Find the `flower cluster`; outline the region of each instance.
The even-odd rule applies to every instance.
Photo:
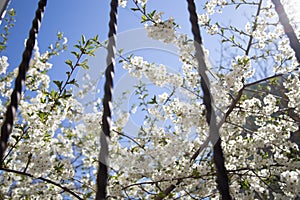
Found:
[[[162,86],[168,83],[172,85],[177,87],[181,86],[183,81],[181,76],[178,74],[168,73],[167,70],[166,66],[162,65],[163,64],[158,65],[154,63],[149,63],[146,61],[144,61],[142,57],[138,56],[134,56],[128,61],[124,60],[123,63],[123,68],[127,70],[128,70],[129,74],[134,77],[139,78],[139,79],[144,75],[149,81],[158,86]]]
[[[119,4],[119,6],[122,6],[120,7],[125,8],[127,5],[128,0],[118,0]],[[138,3],[142,5],[142,6],[146,5],[146,4],[148,0],[136,0],[136,3]]]
[[[153,17],[153,20],[150,26],[147,22],[145,25],[145,28],[148,34],[148,37],[152,38],[156,40],[160,40],[164,42],[165,43],[170,43],[174,41],[176,37],[176,33],[174,20],[173,18],[169,18],[168,20],[163,21],[162,18],[162,12],[157,12],[159,13],[155,13]]]
[[[0,59],[0,74],[5,74],[6,72],[6,70],[9,65],[7,61],[8,61],[8,58],[6,56],[2,56]]]
[[[280,177],[281,181],[285,183],[283,187],[283,190],[288,191],[295,191],[295,194],[297,195],[286,195],[289,196],[290,198],[294,198],[294,197],[299,195],[300,194],[299,187],[300,181],[299,183],[300,177],[300,171],[298,170],[294,171],[286,171],[282,173]]]
[[[300,142],[293,137],[299,133],[300,95],[299,75],[293,71],[296,65],[295,59],[287,38],[283,33],[269,0],[263,4],[257,16],[249,16],[249,21],[240,26],[233,25],[225,27],[213,22],[215,12],[222,14],[222,9],[238,9],[242,6],[259,9],[259,4],[242,1],[210,0],[205,3],[204,14],[198,15],[200,25],[206,28],[209,34],[219,37],[226,50],[220,62],[207,63],[213,104],[220,125],[221,143],[225,159],[225,165],[229,177],[230,193],[234,199],[296,199],[300,194],[299,148]],[[129,75],[140,80],[130,98],[134,99],[131,106],[131,111],[118,109],[118,105],[114,108],[111,131],[108,196],[113,199],[151,199],[158,197],[169,199],[220,199],[216,179],[216,171],[213,158],[214,153],[212,143],[204,146],[209,134],[210,128],[206,121],[206,110],[203,104],[203,93],[200,86],[200,79],[193,41],[187,35],[175,33],[175,19],[163,20],[161,11],[150,14],[145,10],[146,0],[138,0],[133,2],[142,6],[141,10],[145,21],[151,23],[145,26],[150,38],[173,44],[178,48],[178,58],[180,62],[178,73],[171,73],[165,65],[147,61],[141,56],[133,55],[122,60],[123,67]],[[72,199],[77,195],[83,199],[91,199],[95,197],[100,142],[102,110],[100,98],[90,104],[94,105],[93,113],[84,106],[69,89],[70,85],[77,85],[76,80],[71,77],[77,66],[82,66],[81,54],[96,47],[86,45],[84,37],[79,46],[79,52],[73,52],[79,64],[74,64],[70,59],[66,63],[72,68],[67,73],[66,81],[53,81],[57,87],[51,87],[48,72],[52,66],[48,61],[54,52],[39,54],[39,49],[35,46],[35,51],[26,80],[26,91],[22,98],[15,124],[3,162],[3,170],[0,170],[0,199]],[[8,69],[8,58],[4,56],[0,58],[0,113],[1,121],[11,90],[13,80],[17,72]],[[95,84],[87,74],[84,78],[88,84],[81,86],[78,96],[84,98]],[[139,118],[138,126],[129,130],[123,127],[136,116]],[[125,7],[128,0],[119,0],[120,6]],[[281,72],[285,74],[273,76],[270,71]],[[167,195],[163,192],[168,188],[174,188]],[[124,94],[120,101],[127,101]],[[205,61],[209,51],[205,50]],[[264,70],[265,65],[271,70]],[[145,82],[152,84],[149,88]],[[203,150],[197,155],[199,149]]]
[[[300,91],[299,89],[300,85],[299,76],[295,75],[296,76],[289,76],[285,82],[284,83],[285,88],[289,91],[286,92],[286,96],[287,96],[289,100],[288,102],[288,106],[293,109],[298,113],[300,113],[300,107],[299,100]]]
[[[247,79],[251,78],[254,74],[254,69],[251,68],[251,61],[249,57],[247,56],[237,56],[236,59],[232,60],[230,72],[224,77],[226,86],[228,88],[233,88],[234,91],[239,91],[243,86],[246,83]]]

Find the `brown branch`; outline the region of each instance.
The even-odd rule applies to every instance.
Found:
[[[56,186],[60,188],[65,192],[69,193],[73,196],[80,200],[83,200],[83,198],[82,198],[74,192],[72,191],[68,188],[64,186],[63,186],[60,184],[49,179],[42,177],[35,177],[31,174],[24,172],[19,171],[6,168],[2,168],[1,166],[0,170],[2,170],[6,172],[13,173],[26,176],[30,177],[34,179],[38,179],[48,183]]]
[[[259,1],[257,12],[255,18],[254,24],[253,31],[255,31],[257,27],[257,19],[260,14],[262,2],[262,0],[260,0],[260,3]],[[251,34],[249,40],[247,48],[245,54],[248,55],[249,55],[251,46],[252,46],[253,36],[253,34]]]
[[[170,179],[163,179],[156,181],[148,181],[136,183],[131,184],[126,186],[121,189],[124,190],[131,187],[135,186],[139,186],[149,184],[147,185],[152,185],[163,182],[177,181],[176,185],[178,185],[182,180],[187,179],[199,179],[204,177],[213,176],[216,174],[214,173],[210,173],[212,174],[207,174],[199,176],[191,175],[183,177],[174,178]]]
[[[264,82],[277,77],[283,76],[283,74],[277,74],[269,77],[267,77],[263,79],[246,84],[239,90],[237,96],[234,98],[233,99],[231,104],[230,105],[223,118],[218,125],[218,128],[221,128],[223,123],[225,122],[236,106],[240,100],[242,96],[244,90],[248,87]],[[210,137],[208,137],[204,143],[201,146],[193,155],[191,158],[191,161],[194,161],[199,155],[202,151],[208,144],[210,140]]]
[[[170,185],[160,194],[155,197],[154,200],[161,200],[163,199],[175,189],[177,187],[173,184]],[[177,185],[182,181],[177,181],[176,185]]]
[[[125,134],[114,129],[112,131],[118,134],[127,138],[132,141],[136,144],[142,149],[145,150],[145,147],[140,144],[133,138]]]
[[[0,162],[4,162],[5,160],[10,154],[17,145],[21,140],[25,134],[27,134],[29,128],[26,128],[24,131],[22,128],[22,134],[16,141],[13,146],[12,146],[4,157],[3,160],[0,161]]]
[[[28,156],[28,160],[24,169],[23,171],[25,174],[28,168],[32,157],[32,153],[31,152]]]

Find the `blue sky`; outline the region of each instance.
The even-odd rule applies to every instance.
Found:
[[[108,27],[109,5],[110,1],[106,0],[90,0],[86,1],[76,0],[50,0],[47,5],[46,10],[38,38],[39,47],[42,52],[46,50],[49,45],[55,41],[57,32],[61,30],[68,39],[68,43],[71,50],[73,44],[74,44],[80,39],[82,34],[83,34],[88,38],[98,34],[101,41],[106,39],[108,31]],[[14,67],[19,64],[24,46],[24,41],[27,37],[37,5],[38,0],[12,0],[9,7],[15,9],[17,13],[15,28],[11,32],[9,38],[7,52],[3,53],[9,57],[10,67]],[[140,14],[131,12],[130,7],[124,9],[120,8],[119,11],[119,20],[118,33],[136,28],[142,27],[140,20]],[[186,14],[185,1],[173,0],[164,0],[164,4],[152,3],[150,7],[155,6],[157,10],[162,10],[169,16],[179,15],[180,16],[179,20],[183,22],[183,19]],[[64,65],[63,61],[69,57],[69,53],[65,53],[59,58],[53,58],[52,63],[60,66],[55,66],[57,72],[57,68],[61,69]],[[184,28],[189,25],[185,22]]]
[[[101,42],[107,40],[110,5],[110,0],[90,0],[86,1],[78,0],[49,0],[47,4],[38,39],[38,44],[41,52],[46,51],[49,45],[55,42],[57,32],[63,32],[68,39],[69,49],[57,57],[53,57],[49,62],[53,64],[53,68],[48,72],[53,80],[66,80],[65,72],[68,68],[64,61],[67,59],[75,59],[69,52],[74,50],[73,46],[77,41],[81,39],[81,35],[85,35],[87,39],[98,34]],[[10,71],[17,67],[21,61],[22,53],[24,49],[24,40],[28,37],[28,33],[31,27],[31,22],[34,17],[37,6],[37,0],[11,0],[9,8],[14,8],[17,14],[15,27],[10,32],[7,50],[2,54],[8,56],[10,65],[8,70]],[[181,24],[182,32],[190,32],[190,25],[188,21],[187,10],[187,6],[185,1],[177,0],[164,0],[164,3],[159,3],[155,0],[149,2],[149,11],[156,10],[165,12],[165,18],[172,16],[176,19],[178,24]],[[118,33],[120,33],[143,27],[141,23],[141,14],[131,11],[132,3],[128,3],[128,7],[124,8],[119,8]],[[169,60],[164,56],[159,56],[158,62],[164,62],[165,65]],[[119,67],[117,73],[116,79],[126,72]],[[155,55],[149,57],[155,59]],[[102,89],[103,86],[97,86]],[[6,24],[3,23],[1,28]],[[148,53],[146,50],[143,54]],[[117,91],[115,96],[118,96]],[[140,54],[142,52],[136,52]]]
[[[67,59],[74,59],[70,52],[74,50],[73,45],[84,35],[88,38],[98,35],[101,42],[107,39],[110,4],[110,0],[88,0],[84,1],[80,0],[48,0],[48,2],[38,38],[39,47],[41,52],[46,51],[49,45],[55,42],[57,32],[63,32],[68,39],[69,49],[57,57],[52,58],[49,62],[53,64],[53,67],[49,74],[53,80],[65,80],[65,72],[68,68],[64,61]],[[28,35],[32,20],[34,17],[37,6],[37,0],[11,0],[10,8],[14,8],[17,14],[15,27],[11,31],[8,42],[8,47],[4,55],[8,56],[11,70],[19,65],[24,47],[24,42]],[[164,19],[171,17],[175,18],[176,22],[182,28],[177,32],[186,33],[191,37],[191,31],[187,7],[187,2],[182,0],[165,0],[161,1],[155,0],[149,0],[147,7],[148,12],[155,10],[164,12]],[[118,27],[118,34],[144,27],[141,23],[141,14],[130,10],[133,5],[129,0],[127,8],[119,8]],[[161,63],[171,65],[177,65],[178,58],[169,59],[170,57],[160,52],[150,52],[146,51],[135,51],[139,55],[147,55],[149,63],[155,61]],[[202,29],[202,34],[204,38],[204,46],[210,50],[211,60],[214,60],[218,54],[211,53],[219,49],[220,45],[216,36],[207,36]],[[242,10],[238,13],[231,13],[226,11],[224,16],[216,15],[216,19],[222,19],[222,23],[229,24],[233,21],[237,24],[243,27],[245,22],[244,20],[236,20],[236,15],[240,15],[246,10]],[[117,86],[118,80],[126,71],[122,71],[121,66],[117,66],[117,73],[115,82]],[[202,1],[196,1],[199,13],[203,12],[203,5]],[[115,96],[118,96],[117,87]],[[173,69],[178,69],[180,64]],[[105,57],[102,58],[104,63]],[[102,84],[99,88],[103,88]]]
[[[45,14],[38,39],[39,45],[41,52],[45,51],[49,45],[55,41],[57,32],[60,31],[68,38],[70,50],[72,50],[72,46],[80,39],[82,34],[88,38],[98,34],[101,41],[106,40],[108,31],[109,0],[89,0],[85,1],[79,0],[49,0],[47,5]],[[27,37],[37,5],[38,0],[11,0],[10,8],[15,8],[17,13],[16,20],[16,26],[11,32],[8,43],[8,48],[5,54],[9,57],[10,67],[15,67],[19,64],[24,46],[24,41]],[[178,0],[166,0],[160,1],[154,0],[150,0],[148,6],[149,11],[156,9],[165,13],[165,18],[173,16],[181,27],[180,32],[182,32],[190,34],[190,25],[187,13],[187,5],[186,1]],[[119,10],[118,33],[142,27],[144,26],[140,23],[140,13],[134,13],[129,8],[133,6],[130,0],[126,9],[120,8]],[[70,57],[70,53],[64,52],[61,57],[55,58],[51,61],[54,65],[56,71],[65,68],[64,60]],[[212,50],[219,47],[215,37],[204,39],[204,44]],[[230,14],[227,19],[222,18],[223,22],[228,22],[236,16]],[[198,10],[201,14],[203,5],[198,0],[197,5]],[[50,74],[63,78],[58,73]]]

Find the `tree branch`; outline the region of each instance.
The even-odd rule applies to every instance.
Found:
[[[48,183],[56,186],[60,188],[65,192],[67,192],[71,194],[73,196],[80,200],[83,200],[83,198],[82,198],[74,192],[72,191],[68,188],[64,186],[63,186],[60,184],[49,179],[42,177],[37,177],[37,178],[35,177],[31,174],[24,172],[19,171],[6,168],[1,167],[0,170],[2,170],[6,172],[13,173],[26,176],[30,177],[34,179],[38,179]]]
[[[281,0],[272,0],[272,1],[275,6],[275,10],[277,13],[279,17],[279,20],[282,25],[284,28],[285,33],[289,39],[291,48],[294,50],[298,62],[300,65],[300,44],[298,39],[292,26],[291,25],[287,15],[283,6],[280,1]]]
[[[254,24],[253,31],[255,31],[257,27],[257,18],[260,14],[261,7],[262,3],[262,0],[260,0],[259,4],[258,5],[257,12],[255,18]],[[249,40],[246,51],[245,52],[246,55],[248,56],[250,52],[250,49],[252,45],[253,38],[253,34],[251,34]]]

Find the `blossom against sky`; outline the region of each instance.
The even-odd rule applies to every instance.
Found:
[[[45,51],[49,45],[55,41],[57,32],[63,32],[68,39],[68,42],[71,48],[81,37],[83,33],[88,39],[98,34],[101,41],[107,40],[109,13],[109,0],[98,1],[96,0],[90,0],[85,2],[78,0],[73,0],[71,4],[69,0],[52,0],[48,1],[41,29],[38,38],[39,47],[41,51]],[[28,34],[37,4],[37,0],[28,0],[24,1],[20,0],[12,0],[9,8],[15,8],[17,13],[15,29],[14,27],[9,38],[7,56],[15,59],[9,61],[13,68],[19,64],[25,40],[28,36]],[[188,23],[187,6],[186,1],[176,0],[164,0],[163,3],[155,1],[149,1],[147,9],[150,11],[155,10],[164,12],[163,18],[166,19],[172,17],[176,19],[176,23],[180,25],[179,32],[190,34],[190,24]],[[126,8],[119,8],[118,33],[142,27],[144,25],[140,23],[141,19],[140,13],[133,12],[130,8],[135,6],[129,0]],[[59,58],[54,58],[54,65],[57,61],[60,65],[64,65],[63,63],[69,55],[64,54]],[[208,46],[214,46],[215,50],[218,46],[216,40],[213,44],[210,39]],[[200,1],[198,8],[200,14],[204,6]],[[229,21],[232,16],[228,15],[228,19],[222,21]],[[64,66],[56,66],[56,68],[60,68]]]

